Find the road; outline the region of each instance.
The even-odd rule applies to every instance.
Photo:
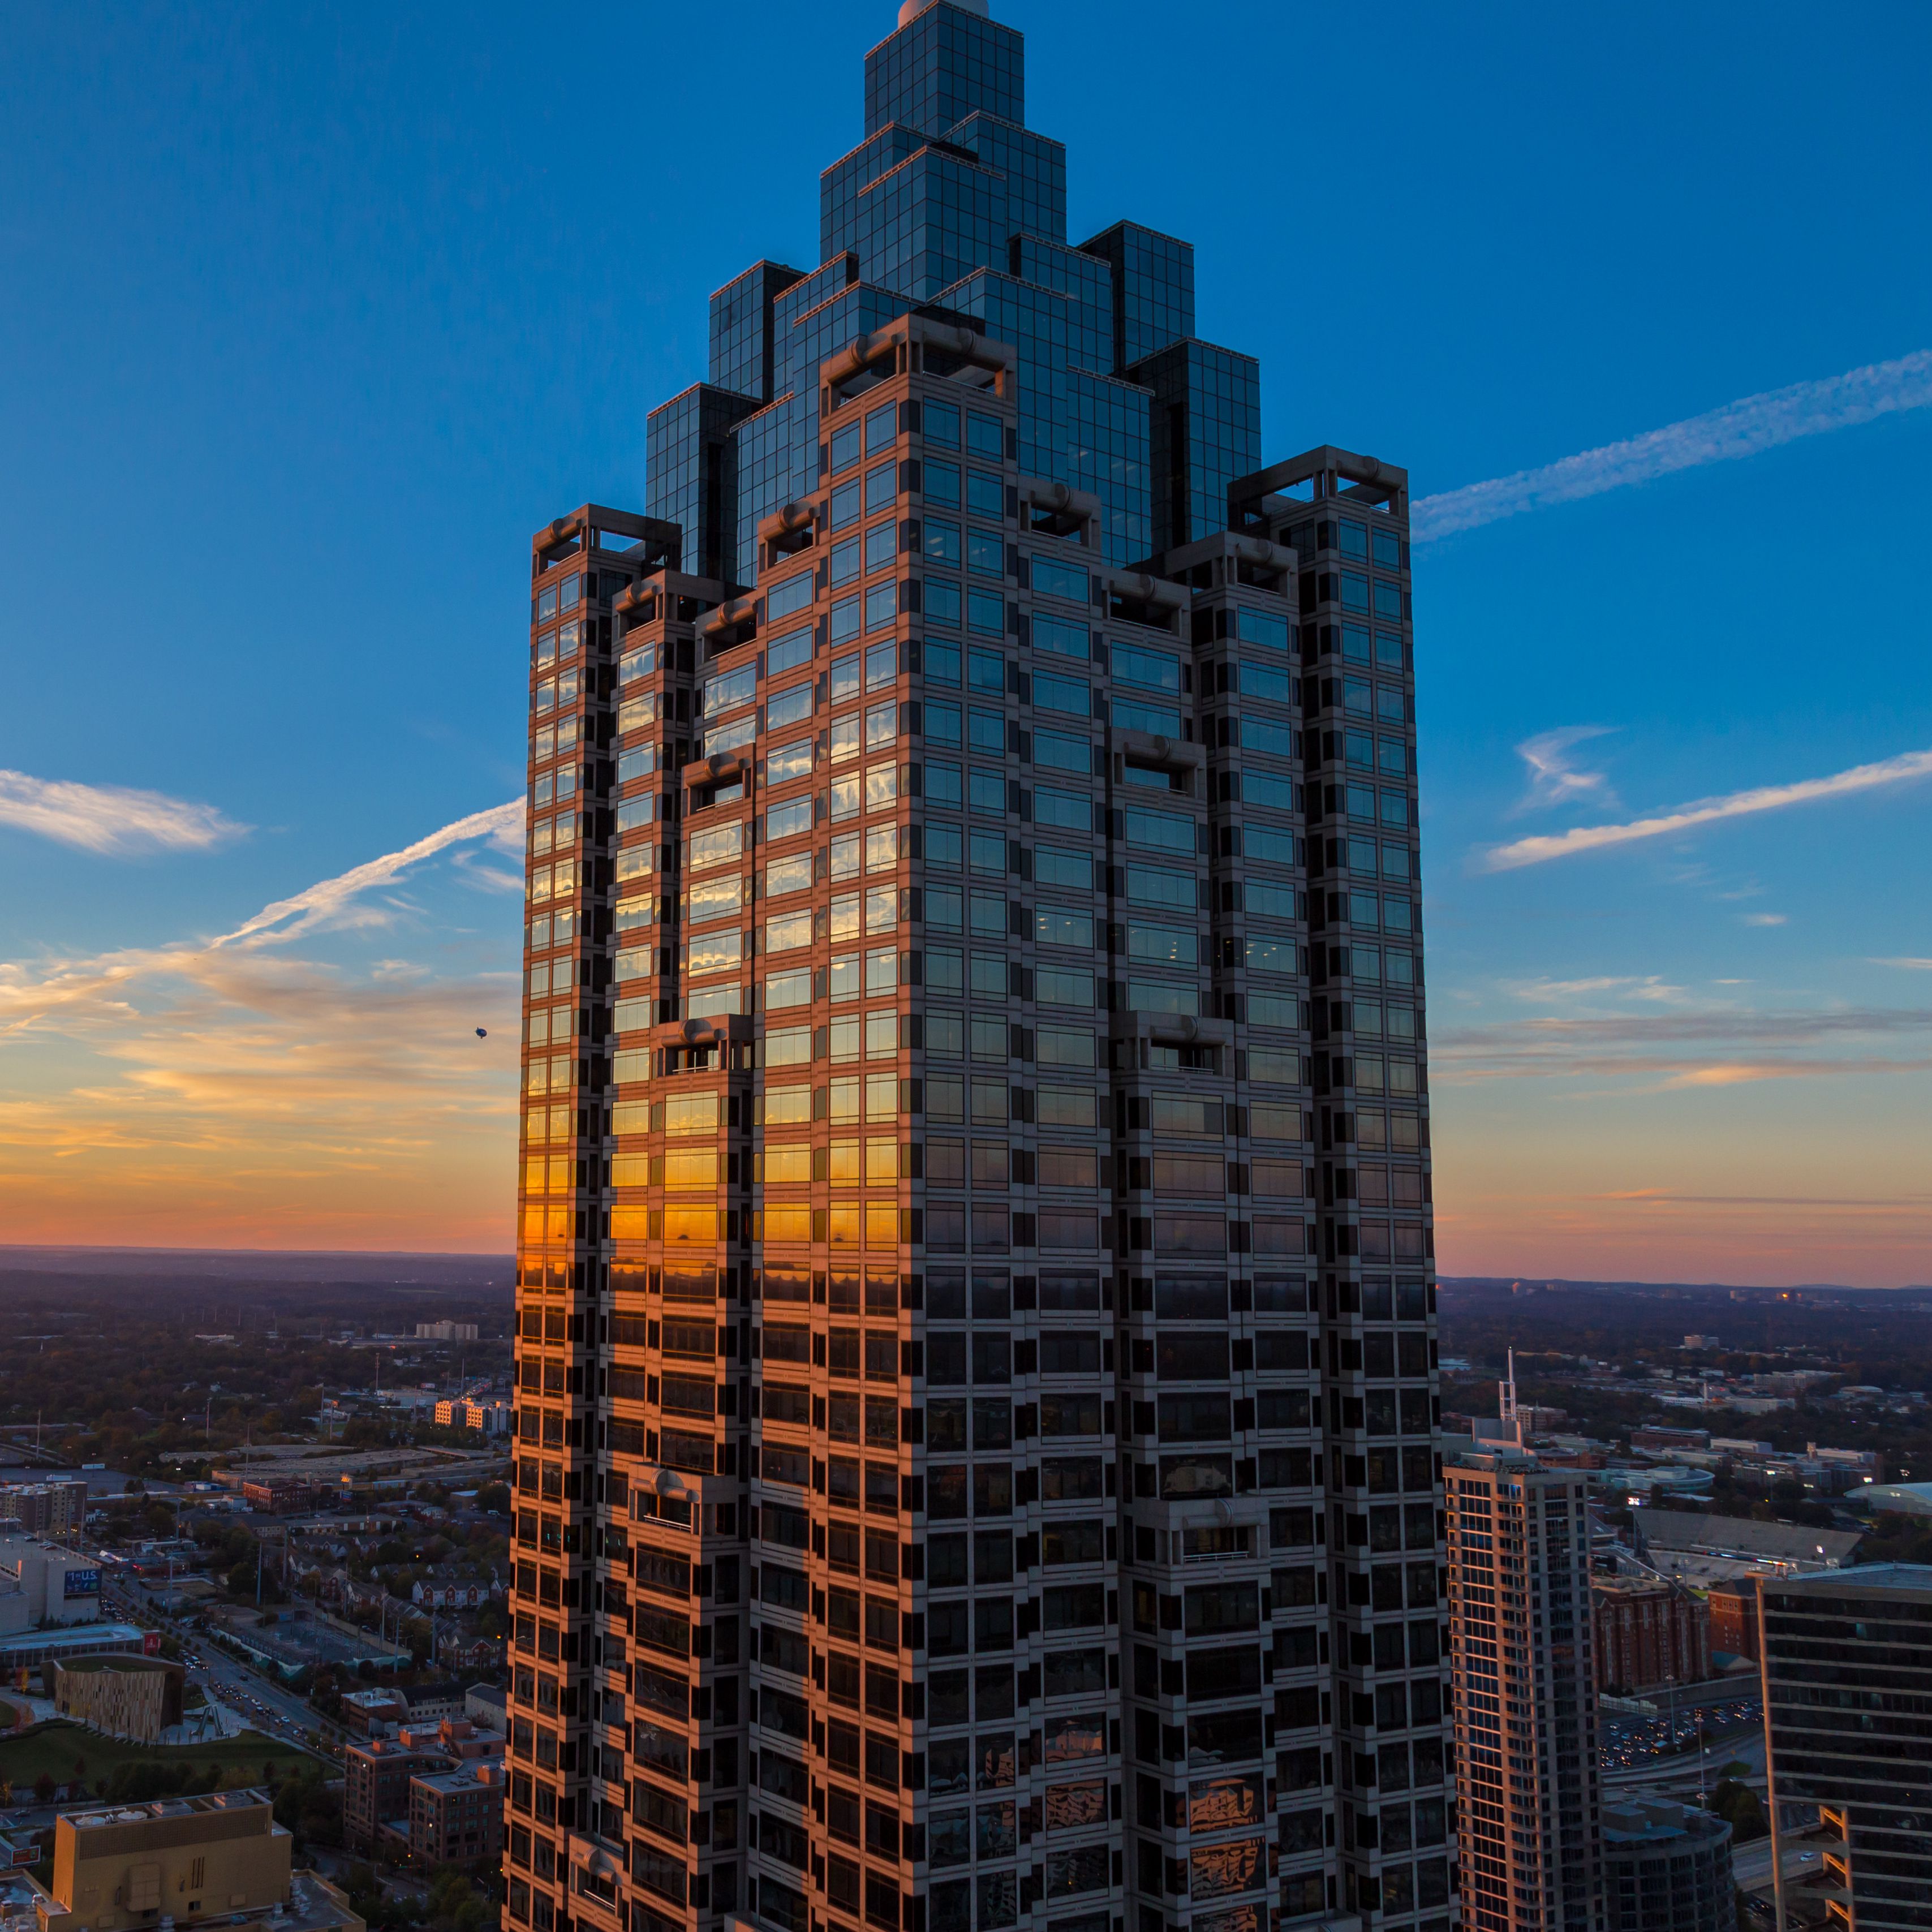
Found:
[[[263,1733],[293,1744],[306,1744],[310,1734],[319,1730],[329,1736],[335,1728],[326,1724],[301,1696],[220,1650],[202,1633],[190,1630],[154,1607],[150,1592],[136,1580],[116,1579],[104,1592],[104,1610],[136,1623],[174,1632],[182,1642],[189,1682],[199,1684],[210,1700],[223,1704]]]
[[[1772,1870],[1772,1840],[1767,1837],[1732,1849],[1732,1874],[1737,1886],[1749,1888],[1770,1886]],[[1824,1848],[1820,1844],[1792,1844],[1787,1839],[1784,1850],[1783,1870],[1786,1881],[1815,1876],[1821,1869]]]
[[[1723,1767],[1739,1762],[1749,1768],[1747,1781],[1762,1789],[1765,1780],[1765,1739],[1761,1729],[1709,1742],[1701,1754],[1695,1750],[1651,1758],[1637,1764],[1604,1771],[1601,1781],[1606,1787],[1697,1785],[1700,1769],[1707,1786],[1715,1783]]]

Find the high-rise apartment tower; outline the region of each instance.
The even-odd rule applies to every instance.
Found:
[[[1573,1470],[1544,1468],[1522,1443],[1511,1365],[1499,1424],[1479,1424],[1472,1448],[1448,1455],[1445,1467],[1462,1918],[1472,1932],[1596,1932],[1606,1923],[1586,1486]]]
[[[1021,36],[976,4],[909,4],[866,62],[866,137],[821,176],[820,266],[754,266],[712,298],[710,377],[651,416],[642,514],[586,505],[540,530],[532,547],[531,751],[506,1924],[651,1932],[740,1925],[779,1932],[1263,1932],[1316,1918],[1448,1932],[1454,1827],[1448,1775],[1405,472],[1331,446],[1263,466],[1255,362],[1195,338],[1191,248],[1128,223],[1069,244],[1063,148],[1024,127]]]

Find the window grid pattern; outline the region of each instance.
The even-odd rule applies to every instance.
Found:
[[[712,385],[766,402],[771,399],[773,368],[772,304],[778,294],[802,278],[800,271],[762,261],[728,284],[712,297],[710,304],[709,376]]]
[[[976,112],[986,111],[1015,124],[1024,123],[1023,37],[1010,27],[943,4],[931,7],[868,53],[866,63],[866,131],[868,136],[896,122],[937,136]]]
[[[650,414],[646,427],[647,514],[678,524],[684,534],[680,549],[681,567],[687,574],[719,579],[729,575],[730,536],[735,520],[735,456],[730,430],[754,407],[748,398],[699,383]]]
[[[1064,152],[1023,128],[1019,36],[942,0],[868,57],[866,140],[820,176],[825,262],[810,275],[756,263],[713,302],[710,376],[650,418],[650,509],[685,530],[684,569],[753,584],[758,522],[787,500],[822,498],[820,364],[908,310],[970,319],[1018,354],[1000,394],[909,370],[839,412],[863,428],[866,511],[787,566],[765,635],[712,644],[672,598],[616,614],[610,588],[581,632],[538,603],[533,659],[525,1120],[506,1927],[549,1932],[572,1908],[567,1836],[602,1843],[620,1917],[648,1932],[882,1928],[1263,1928],[1358,1912],[1378,1932],[1451,1932],[1452,1763],[1444,1718],[1427,1117],[1408,636],[1392,614],[1328,641],[1324,565],[1303,542],[1305,581],[1270,580],[1222,544],[1229,480],[1260,467],[1255,364],[1195,339],[1192,249],[1132,224],[1066,247]],[[1098,558],[1036,533],[1019,484],[1056,478],[1100,500]],[[1100,558],[1189,586],[1174,615],[1088,573]]]
[[[1192,244],[1132,223],[1121,223],[1083,244],[1085,251],[1108,260],[1114,274],[1114,368],[1120,371],[1178,340],[1192,336],[1195,328],[1194,262]]]
[[[1228,485],[1260,467],[1259,366],[1252,358],[1192,340],[1172,345],[1136,365],[1131,374],[1153,390],[1151,459],[1155,482],[1153,542],[1156,550],[1179,546],[1226,526]]]

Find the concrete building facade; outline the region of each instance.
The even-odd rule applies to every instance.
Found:
[[[1454,1915],[1406,472],[1328,445],[1265,465],[1254,361],[1195,337],[1192,248],[1130,222],[1070,243],[1063,148],[1025,127],[1022,39],[976,0],[914,1],[867,59],[865,139],[821,176],[821,266],[754,265],[712,299],[710,378],[652,413],[643,509],[580,505],[533,538],[506,1923],[909,1932],[1027,1926],[1228,1932],[1360,1916],[1401,1932],[1448,1932]]]
[[[18,1533],[60,1538],[78,1533],[84,1528],[88,1507],[88,1487],[85,1480],[52,1480],[36,1483],[0,1485],[0,1524],[11,1522],[18,1525]],[[0,1534],[16,1533],[0,1529]]]
[[[51,1879],[35,1900],[39,1932],[120,1932],[160,1923],[274,1924],[280,1932],[363,1932],[364,1923],[341,1893],[311,1873],[292,1870],[292,1835],[274,1821],[272,1801],[260,1790],[240,1790],[63,1814],[54,1823]]]
[[[1607,1932],[1735,1932],[1737,1916],[1731,1859],[1731,1826],[1708,1812],[1664,1800],[1632,1798],[1604,1806],[1602,1822]]]
[[[13,1636],[46,1626],[76,1624],[100,1619],[102,1582],[98,1558],[28,1536],[0,1533],[0,1636]]]

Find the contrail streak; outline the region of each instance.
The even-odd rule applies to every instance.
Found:
[[[1932,350],[1922,350],[1896,360],[1860,368],[1834,377],[1748,397],[1691,418],[1537,468],[1422,499],[1414,506],[1411,531],[1415,542],[1429,542],[1531,510],[1646,482],[1674,472],[1746,457],[1790,442],[1868,422],[1880,416],[1932,405]]]
[[[1532,836],[1492,849],[1483,856],[1484,869],[1496,872],[1683,832],[1712,822],[1840,797],[1932,776],[1932,749],[1903,754],[1822,778],[1748,790],[1686,805],[1654,816],[1620,824],[1580,827],[1559,835]]]
[[[518,798],[458,820],[407,845],[266,906],[231,932],[209,938],[57,962],[38,979],[24,967],[0,962],[0,1038],[26,1031],[44,1015],[64,1008],[87,1008],[110,999],[122,1001],[122,989],[157,975],[191,974],[226,949],[245,954],[280,945],[350,917],[358,898],[393,882],[419,862],[461,842],[486,838],[506,848],[520,841],[525,803]]]

